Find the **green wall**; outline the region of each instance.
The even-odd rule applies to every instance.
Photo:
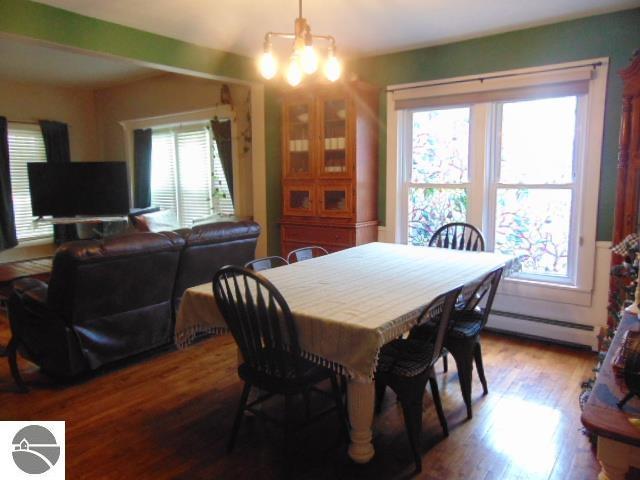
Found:
[[[615,72],[627,65],[632,51],[640,46],[640,9],[626,11],[439,46],[380,56],[357,59],[348,66],[363,79],[380,86],[525,67],[605,56],[611,59],[607,98],[598,219],[598,240],[608,240],[611,236],[616,169],[617,141],[620,113],[621,83]],[[151,63],[248,81],[257,80],[253,59],[106,22],[26,0],[0,0],[0,33],[9,34]],[[279,252],[279,234],[277,222],[281,214],[281,196],[280,107],[277,86],[267,86],[265,96],[267,179],[268,247],[271,253]],[[380,169],[379,212],[383,225],[385,210],[386,135],[384,123],[385,116],[385,95],[381,93]]]
[[[598,214],[597,240],[611,240],[615,191],[618,136],[621,110],[622,84],[616,72],[627,65],[634,50],[640,48],[640,8],[507,33],[439,46],[355,60],[350,66],[362,79],[382,87],[387,85],[420,81],[579,60],[597,57],[610,57],[607,93]],[[380,135],[380,159],[379,219],[384,223],[385,209],[386,137],[384,125],[386,118],[386,99],[383,92],[380,96],[382,125]]]
[[[54,43],[76,48],[162,65],[244,80],[256,80],[256,74],[253,60],[247,57],[204,47],[85,16],[26,0],[0,0],[0,32]]]

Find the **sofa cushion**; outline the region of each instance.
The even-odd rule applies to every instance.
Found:
[[[188,288],[211,281],[218,269],[226,265],[243,265],[247,262],[254,259],[257,240],[260,233],[260,227],[257,223],[250,221],[240,222],[221,222],[196,226],[191,229],[185,229],[176,231],[185,239],[185,245],[180,260],[174,292],[174,306],[177,310],[183,292]]]

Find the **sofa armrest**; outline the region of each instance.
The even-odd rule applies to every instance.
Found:
[[[47,289],[48,285],[44,282],[40,280],[33,278],[28,277],[16,280],[12,283],[13,290],[18,294],[21,295],[31,290],[38,289]]]
[[[35,308],[38,309],[46,309],[48,286],[46,282],[32,278],[25,278],[14,281],[13,284],[13,290],[15,294],[21,301],[25,307],[31,310]]]

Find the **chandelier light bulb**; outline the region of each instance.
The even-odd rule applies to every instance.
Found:
[[[260,56],[259,63],[259,70],[261,75],[267,80],[272,79],[276,75],[278,67],[278,63],[276,59],[271,50],[267,50]]]
[[[334,82],[340,78],[342,70],[342,67],[340,62],[333,53],[330,53],[328,58],[325,63],[324,68],[324,72],[326,77],[329,81]]]
[[[318,57],[316,52],[312,45],[306,45],[303,49],[300,57],[300,61],[303,71],[307,74],[311,74],[315,73],[318,67]]]
[[[303,76],[303,72],[299,62],[298,57],[294,55],[291,58],[286,74],[286,79],[289,84],[294,87],[300,84],[302,80]]]
[[[289,61],[281,67],[282,75],[288,84],[295,87],[303,81],[306,75],[312,75],[319,70],[323,70],[323,74],[330,82],[334,82],[341,77],[343,66],[335,55],[336,42],[334,37],[330,35],[314,35],[306,18],[302,14],[302,0],[298,0],[298,15],[295,19],[293,33],[268,31],[264,37],[264,52],[257,60],[257,67],[261,76],[268,80],[274,78],[278,73],[279,66],[277,58],[273,55],[272,44],[272,39],[282,39],[293,40],[291,47]],[[326,58],[317,51],[318,42],[322,42],[322,51],[325,47],[329,50]]]

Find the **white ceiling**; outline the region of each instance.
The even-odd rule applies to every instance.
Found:
[[[308,19],[313,33],[334,35],[343,54],[352,55],[369,55],[443,43],[582,17],[640,6],[640,0],[305,0],[303,4],[303,16]],[[82,14],[201,45],[252,56],[260,52],[265,31],[291,31],[299,7],[296,0],[38,0],[43,3]]]
[[[55,86],[68,87],[101,88],[158,74],[158,71],[136,65],[120,60],[84,54],[69,50],[64,50],[4,37],[0,37],[0,78],[13,81],[32,83],[44,83]]]

